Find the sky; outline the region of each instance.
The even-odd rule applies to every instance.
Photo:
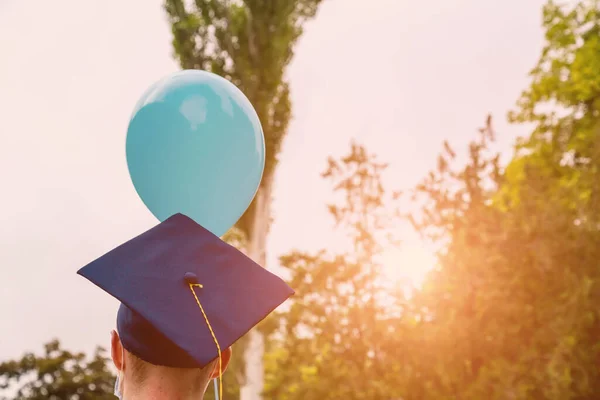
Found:
[[[0,0],[0,211],[0,345],[0,361],[42,348],[42,344],[56,337],[71,349],[89,351],[98,344],[108,345],[118,303],[75,273],[78,268],[157,223],[139,199],[130,181],[125,160],[125,138],[128,119],[137,99],[154,80],[179,69],[172,56],[170,31],[159,0],[72,0],[44,1]],[[391,165],[385,180],[393,188],[411,188],[433,167],[444,139],[464,150],[489,112],[495,116],[499,140],[497,145],[508,158],[515,138],[528,132],[525,127],[507,125],[505,116],[529,81],[527,74],[537,61],[544,39],[540,25],[542,0],[440,0],[418,1],[394,0],[325,0],[316,18],[308,23],[286,75],[291,82],[294,117],[284,144],[276,180],[273,225],[268,245],[269,267],[276,268],[277,257],[293,249],[309,250],[336,247],[325,205],[332,197],[329,184],[320,178],[328,157],[346,153],[353,138]],[[406,232],[404,250],[393,252],[399,263],[419,259],[422,266],[428,258],[415,236]]]

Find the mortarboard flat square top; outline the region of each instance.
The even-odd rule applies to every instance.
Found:
[[[176,214],[153,228],[123,244],[79,270],[80,274],[121,302],[117,318],[117,327],[124,347],[139,358],[156,365],[185,368],[204,367],[219,356],[213,336],[190,288],[190,283],[202,284],[194,289],[221,349],[229,347],[293,294],[293,290],[278,277],[261,267],[241,252],[184,215]]]

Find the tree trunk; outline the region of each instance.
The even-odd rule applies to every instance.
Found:
[[[266,268],[266,241],[269,229],[271,215],[270,212],[272,185],[272,176],[265,177],[255,199],[255,210],[247,244],[247,255],[260,265]],[[244,383],[240,389],[240,400],[261,400],[264,386],[264,369],[263,360],[265,348],[265,341],[263,335],[255,328],[249,332],[248,343],[244,355],[245,377]]]

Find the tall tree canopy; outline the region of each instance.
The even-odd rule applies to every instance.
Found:
[[[261,186],[254,201],[236,226],[246,237],[246,252],[261,265],[266,264],[266,240],[271,219],[270,207],[274,174],[279,152],[291,118],[291,107],[289,85],[285,77],[285,71],[294,53],[294,45],[301,34],[303,24],[315,15],[321,0],[197,0],[193,1],[175,0],[165,0],[165,7],[172,26],[174,52],[182,67],[188,69],[201,69],[214,72],[230,80],[244,92],[255,108],[261,121],[266,141],[266,167]],[[253,330],[248,336],[244,357],[245,369],[236,373],[242,386],[241,395],[242,400],[260,399],[264,384],[263,370],[264,338],[258,330]]]

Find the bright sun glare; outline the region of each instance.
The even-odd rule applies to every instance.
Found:
[[[383,271],[386,278],[395,283],[411,286],[413,288],[421,288],[428,272],[434,267],[436,262],[434,254],[423,246],[419,245],[404,244],[399,248],[394,248],[383,251],[382,260],[384,269]]]

